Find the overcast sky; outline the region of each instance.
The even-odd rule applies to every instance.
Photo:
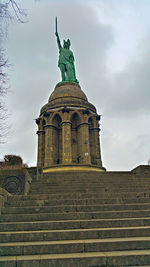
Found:
[[[79,81],[82,89],[86,94],[89,101],[96,106],[98,114],[102,114],[101,127],[101,146],[103,165],[108,170],[130,170],[141,164],[147,164],[150,154],[150,21],[149,17],[150,11],[150,0],[144,0],[71,0],[42,0],[38,1],[30,0],[17,1],[21,6],[26,9],[28,14],[27,23],[21,24],[15,22],[9,26],[9,31],[6,46],[9,61],[13,64],[10,69],[10,83],[12,92],[7,97],[6,103],[8,108],[10,129],[6,144],[0,144],[0,158],[2,159],[5,154],[15,154],[20,155],[29,166],[35,166],[37,157],[37,127],[34,120],[39,116],[40,109],[47,101],[55,86],[60,80],[60,72],[57,66],[58,56],[58,50],[54,33],[54,19],[57,14],[58,18],[58,31],[61,39],[70,38],[71,42],[71,49],[74,53],[77,78]]]

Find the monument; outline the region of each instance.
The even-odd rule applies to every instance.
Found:
[[[95,107],[89,103],[76,78],[73,53],[70,49],[70,40],[65,41],[62,49],[56,25],[56,36],[60,54],[58,63],[61,73],[62,80],[56,86],[49,99],[48,103],[41,109],[39,117],[36,121],[38,125],[38,160],[37,167],[13,169],[0,169],[0,266],[5,267],[28,266],[39,267],[43,266],[80,267],[101,266],[105,267],[138,266],[150,266],[150,220],[149,216],[150,210],[150,166],[139,166],[131,171],[106,171],[102,166],[99,138],[99,123],[100,117],[97,113]]]
[[[61,44],[57,29],[57,17],[56,19],[56,28],[55,35],[56,35],[59,52],[58,66],[60,69],[62,80],[56,86],[49,99],[48,103],[42,107],[39,118],[35,121],[38,125],[38,160],[37,165],[38,167],[47,168],[57,166],[62,166],[66,165],[73,166],[87,166],[99,168],[102,171],[106,170],[102,166],[100,147],[99,134],[100,131],[99,124],[100,117],[97,113],[96,109],[88,100],[85,94],[82,90],[76,77],[73,52],[70,49],[70,40],[64,41],[63,47]]]

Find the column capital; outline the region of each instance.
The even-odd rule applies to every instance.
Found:
[[[46,132],[44,130],[40,130],[35,133],[40,134],[42,134]]]
[[[82,122],[84,123],[80,123],[78,127],[81,126],[89,126],[89,123],[87,122]]]
[[[39,124],[41,119],[42,118],[39,118],[35,119],[36,124]]]
[[[100,131],[102,130],[98,127],[94,127],[90,129],[96,131]]]
[[[96,118],[96,120],[100,121],[101,120],[101,116],[103,115],[97,115]]]
[[[61,125],[65,124],[69,124],[72,125],[72,122],[68,121],[62,121]]]
[[[48,124],[43,127],[45,128],[54,128],[55,126],[51,124]]]

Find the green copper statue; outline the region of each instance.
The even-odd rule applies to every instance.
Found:
[[[69,38],[66,42],[64,39],[64,43],[62,48],[60,40],[57,30],[57,16],[56,18],[56,30],[55,34],[57,38],[57,42],[59,50],[59,55],[58,66],[60,69],[62,78],[62,82],[72,82],[79,83],[77,79],[76,78],[74,62],[74,58],[73,53],[70,49],[70,45],[71,45]]]

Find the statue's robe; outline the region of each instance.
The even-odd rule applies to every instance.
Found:
[[[74,61],[74,59],[73,52],[70,50],[62,47],[61,49],[60,47],[59,54],[58,66],[60,66],[60,64],[65,64],[65,65],[69,63],[73,63]],[[71,59],[73,60],[70,60]]]

